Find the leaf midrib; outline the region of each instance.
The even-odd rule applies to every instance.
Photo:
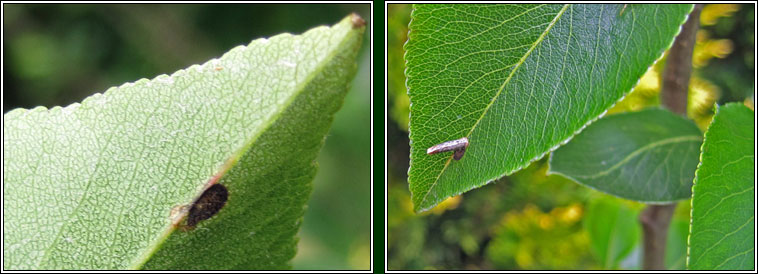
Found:
[[[253,145],[264,132],[267,132],[274,122],[280,120],[282,114],[291,107],[294,102],[302,95],[307,86],[311,84],[317,75],[321,75],[328,65],[336,60],[335,57],[342,52],[338,49],[346,48],[345,44],[351,40],[351,36],[357,31],[353,28],[346,33],[343,38],[330,54],[317,65],[311,74],[307,76],[303,82],[294,89],[298,91],[293,93],[287,101],[282,104],[279,113],[272,116],[270,120],[265,123],[261,130],[231,156],[215,175],[208,180],[220,180],[241,158]],[[146,251],[142,253],[144,256],[137,257],[138,259],[131,265],[131,269],[139,269],[154,255],[162,244],[176,229],[172,224],[162,234]],[[328,28],[334,29],[343,22],[339,22]],[[305,33],[299,35],[304,37]],[[316,30],[316,28],[309,31]]]
[[[580,176],[576,175],[572,176],[576,178],[587,179],[592,179],[606,175],[621,167],[623,165],[640,154],[644,152],[660,146],[675,143],[693,142],[697,142],[702,141],[702,137],[699,135],[691,135],[687,136],[682,136],[663,139],[659,141],[653,142],[637,149],[630,153],[623,159],[614,165],[605,170],[599,172],[594,174]]]
[[[504,90],[506,86],[512,78],[515,73],[521,66],[534,50],[544,39],[556,23],[562,16],[571,4],[565,4],[550,23],[545,30],[519,60],[515,65],[513,69],[496,93],[485,108],[481,115],[477,120],[465,137],[470,137],[473,132],[477,127],[480,122],[486,115],[494,103]],[[443,167],[440,171],[429,189],[420,202],[420,204],[424,204],[429,195],[439,181],[442,175],[451,163],[452,158],[448,158]]]

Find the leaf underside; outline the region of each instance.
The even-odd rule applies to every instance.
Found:
[[[4,224],[4,269],[116,269],[139,268],[162,269],[288,269],[288,263],[295,253],[296,235],[311,188],[310,183],[316,171],[314,162],[335,113],[340,106],[356,68],[355,60],[365,27],[353,24],[356,15],[351,15],[332,27],[317,27],[301,35],[282,34],[232,49],[222,57],[172,74],[126,84],[89,97],[80,104],[53,108],[17,109],[4,114]],[[194,230],[182,231],[173,226],[169,215],[175,206],[187,205],[218,177],[228,190],[228,202],[215,216],[199,222]]]
[[[711,124],[705,134],[705,139],[701,149],[700,164],[696,172],[693,190],[690,232],[688,243],[688,251],[687,268],[693,270],[755,270],[755,252],[754,248],[755,238],[755,192],[754,188],[755,170],[754,140],[755,128],[754,112],[740,104],[728,104],[718,108]]]
[[[483,185],[526,166],[568,139],[587,124],[601,115],[633,87],[638,80],[671,44],[693,5],[630,5],[621,13],[622,5],[556,5],[550,4],[528,5],[429,5],[414,5],[405,51],[407,87],[411,102],[410,132],[411,146],[409,184],[415,211],[427,210],[446,198]],[[436,144],[466,136],[471,143],[461,161],[452,161],[450,154],[425,155],[426,149]]]

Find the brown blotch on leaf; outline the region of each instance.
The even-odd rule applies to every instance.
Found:
[[[453,158],[455,161],[459,160],[464,156],[466,148],[465,147],[454,151]]]
[[[353,28],[356,29],[362,27],[366,25],[366,21],[359,15],[356,13],[352,13],[351,16],[351,20]]]
[[[201,195],[190,208],[186,225],[188,229],[191,229],[201,221],[208,219],[215,215],[226,203],[228,196],[228,191],[226,187],[220,184],[214,184]]]

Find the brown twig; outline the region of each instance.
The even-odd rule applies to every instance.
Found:
[[[699,27],[699,20],[700,14],[703,4],[696,4],[687,21],[683,26],[681,32],[670,49],[662,77],[662,82],[661,101],[663,106],[675,113],[686,116],[688,88],[692,67],[692,58],[696,35]]]
[[[692,57],[696,35],[699,25],[700,12],[704,4],[696,4],[687,21],[669,51],[662,78],[661,102],[664,107],[679,115],[686,116],[688,88],[692,65]],[[649,205],[641,214],[639,219],[643,229],[643,270],[658,270],[665,269],[665,252],[668,229],[676,206],[676,203],[664,205]]]
[[[645,208],[639,216],[639,220],[643,229],[643,270],[661,270],[665,269],[665,252],[668,228],[673,215],[676,204],[656,205],[650,205]]]

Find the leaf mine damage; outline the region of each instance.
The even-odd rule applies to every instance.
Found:
[[[187,227],[193,227],[200,221],[208,219],[217,213],[226,203],[228,196],[228,192],[225,186],[218,184],[214,184],[202,194],[200,198],[194,203],[190,209],[188,218],[187,219]]]
[[[177,221],[174,225],[185,231],[192,230],[200,221],[208,219],[218,213],[225,204],[228,198],[228,191],[226,187],[221,184],[214,184],[200,195],[191,206],[186,205],[182,206],[178,206],[172,209],[171,218]],[[189,212],[186,221],[186,225],[179,224],[177,219],[181,218],[181,214],[186,214],[189,206]]]

